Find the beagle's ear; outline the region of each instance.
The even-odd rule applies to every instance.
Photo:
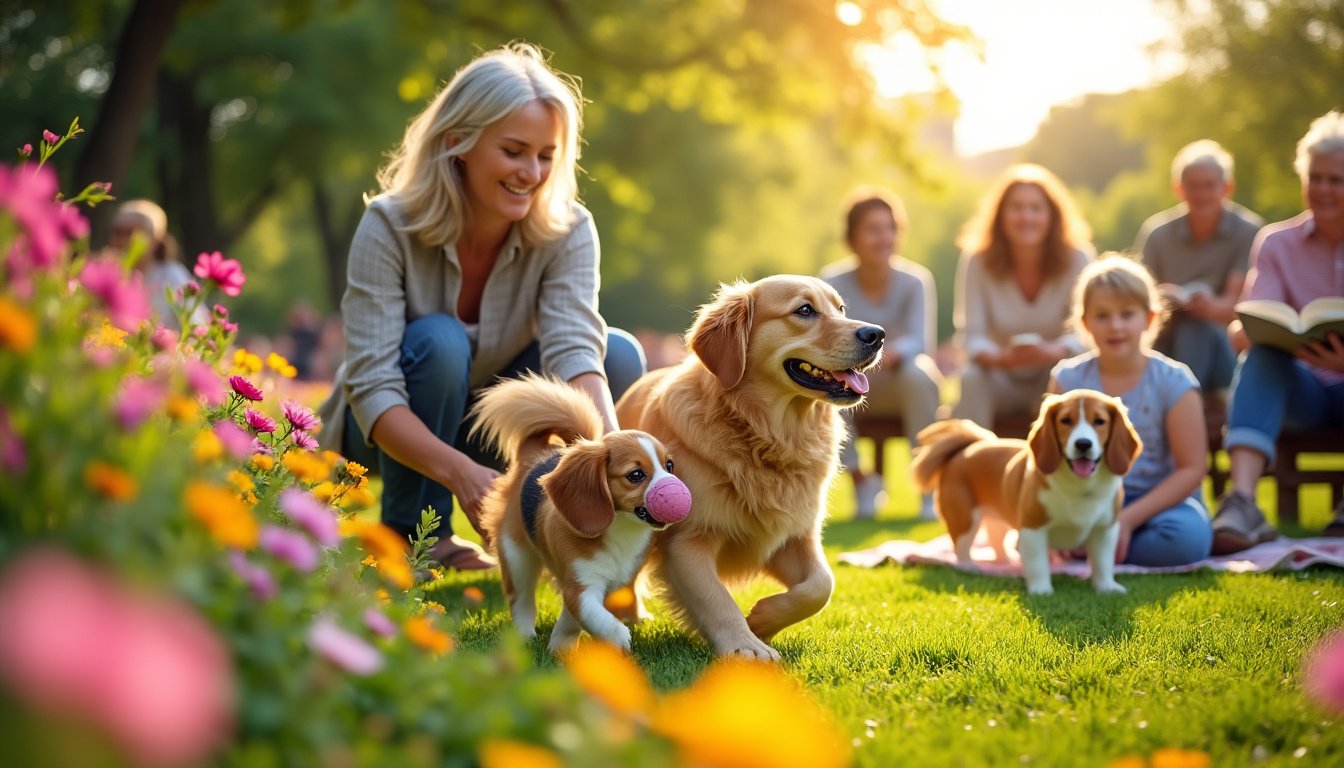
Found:
[[[1060,448],[1055,420],[1055,410],[1063,401],[1057,396],[1049,396],[1043,402],[1038,417],[1032,426],[1028,438],[1028,445],[1039,471],[1046,475],[1056,472],[1064,459]]]
[[[607,479],[607,450],[603,443],[583,440],[566,449],[555,469],[541,478],[539,482],[554,508],[579,535],[588,538],[600,536],[610,525],[614,518],[613,503]]]
[[[1112,474],[1119,476],[1127,473],[1142,451],[1142,440],[1128,418],[1126,407],[1117,399],[1111,398],[1107,404],[1112,416],[1112,427],[1104,458],[1105,463]]]
[[[730,390],[738,384],[746,372],[747,350],[754,313],[754,297],[744,284],[730,286],[726,285],[721,287],[713,302],[702,307],[688,335],[688,346],[710,372],[714,374],[725,390]]]

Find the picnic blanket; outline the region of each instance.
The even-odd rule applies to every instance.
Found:
[[[1344,568],[1344,538],[1280,538],[1274,541],[1263,543],[1236,554],[1212,557],[1183,566],[1151,567],[1123,564],[1116,566],[1117,574],[1181,573],[1202,569],[1233,572],[1260,572],[1280,570],[1299,570],[1316,564]],[[982,529],[972,548],[972,565],[962,566],[957,561],[950,537],[944,534],[930,541],[890,540],[869,549],[841,553],[838,558],[841,563],[864,567],[873,567],[887,563],[941,565],[989,575],[1020,576],[1023,571],[1010,534],[1007,543],[1008,560],[998,563]],[[1077,560],[1052,564],[1052,573],[1087,578],[1091,572],[1087,561]]]

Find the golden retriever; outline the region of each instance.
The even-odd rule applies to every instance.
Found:
[[[879,360],[884,334],[881,327],[847,318],[841,298],[824,280],[785,275],[722,286],[710,303],[701,307],[686,339],[691,353],[679,366],[656,370],[637,381],[616,406],[622,426],[644,430],[658,437],[677,458],[677,471],[695,499],[695,514],[681,524],[656,534],[648,566],[675,610],[705,638],[717,654],[776,660],[780,655],[767,642],[781,630],[818,612],[829,601],[834,582],[820,543],[827,491],[835,473],[844,429],[838,408],[857,405],[868,388],[864,372]],[[744,618],[727,586],[763,573],[779,581],[787,590],[760,600]]]

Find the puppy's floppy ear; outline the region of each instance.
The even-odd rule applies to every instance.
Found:
[[[567,449],[554,470],[541,478],[540,483],[552,505],[573,529],[582,536],[592,538],[599,536],[609,527],[614,518],[613,503],[607,479],[607,448],[600,442],[581,440]]]
[[[1142,451],[1142,442],[1140,437],[1127,416],[1127,408],[1117,398],[1108,398],[1107,405],[1111,412],[1113,420],[1104,460],[1109,470],[1116,475],[1125,475]]]
[[[1038,417],[1032,426],[1028,438],[1029,448],[1039,470],[1045,474],[1053,474],[1062,463],[1063,457],[1059,444],[1054,411],[1063,401],[1059,396],[1049,396],[1043,402]]]
[[[714,374],[726,391],[736,386],[744,376],[747,362],[747,350],[754,313],[754,297],[747,284],[738,283],[733,285],[722,285],[712,303],[702,306],[696,320],[688,334],[688,346],[710,372]]]

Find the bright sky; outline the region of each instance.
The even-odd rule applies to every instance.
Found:
[[[960,44],[951,46],[938,57],[946,82],[961,101],[961,114],[954,127],[958,154],[968,155],[1027,142],[1053,105],[1068,102],[1086,93],[1119,92],[1158,81],[1177,72],[1180,63],[1169,54],[1158,60],[1146,48],[1155,40],[1169,40],[1173,34],[1170,23],[1151,0],[932,0],[932,5],[946,19],[967,26],[984,41],[984,61]],[[932,82],[922,53],[908,36],[872,53],[873,70],[882,93],[891,96],[931,90]],[[843,19],[845,2],[837,9]]]

